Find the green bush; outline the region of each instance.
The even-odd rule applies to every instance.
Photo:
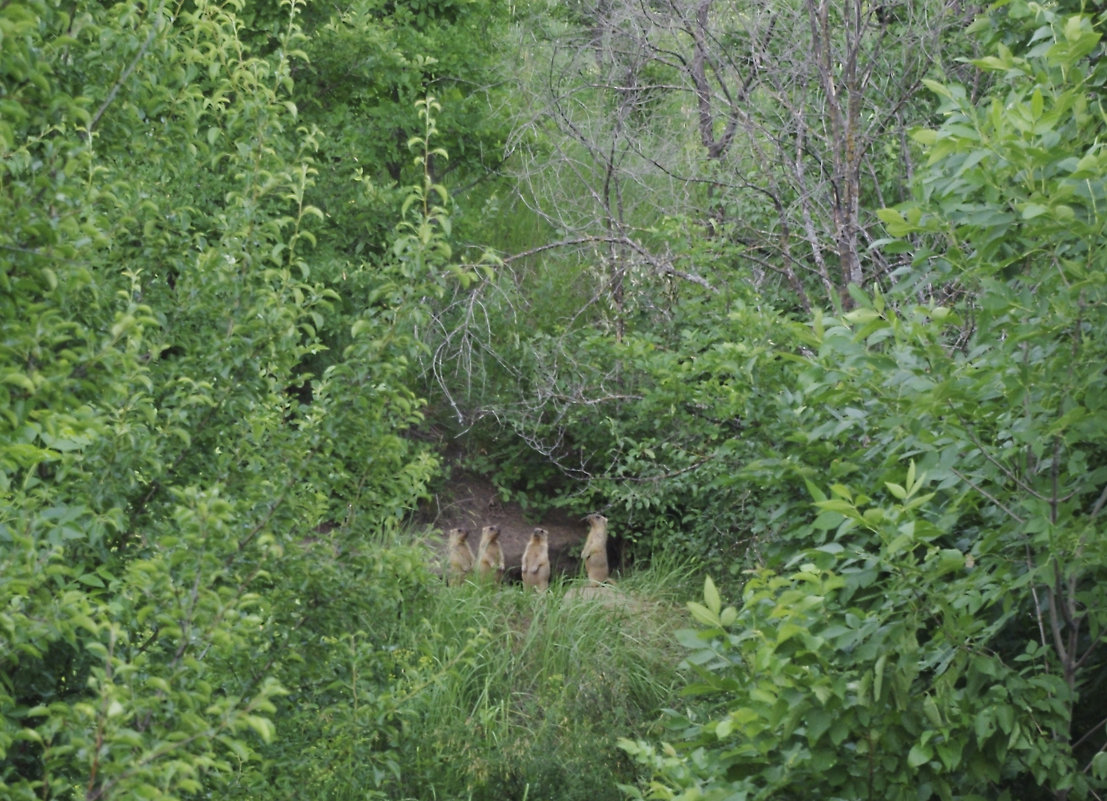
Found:
[[[0,218],[0,311],[4,318],[0,374],[0,794],[15,799],[69,796],[167,798],[229,793],[274,735],[277,698],[295,688],[271,653],[272,643],[302,621],[295,612],[318,572],[301,551],[314,535],[333,530],[341,548],[355,551],[405,519],[435,470],[435,461],[401,433],[420,418],[420,404],[399,378],[413,347],[410,322],[373,297],[345,297],[314,278],[313,228],[321,214],[304,199],[312,180],[317,131],[300,125],[289,94],[302,40],[295,3],[286,3],[271,46],[251,47],[235,4],[194,3],[173,15],[162,5],[125,2],[60,10],[49,3],[15,3],[0,7]],[[372,270],[378,282],[420,292],[434,267],[417,247],[395,252]],[[329,354],[320,334],[325,323],[347,333],[347,347]],[[368,620],[394,611],[370,595]]]
[[[724,607],[713,583],[708,580],[703,604],[689,604],[701,628],[680,633],[695,680],[686,687],[689,711],[672,714],[669,726],[677,747],[623,739],[624,750],[653,772],[654,780],[625,789],[631,798],[715,799],[730,798],[1027,798],[1026,778],[1059,791],[1083,784],[1065,739],[1071,696],[1061,676],[1041,675],[1036,663],[1043,651],[1033,643],[1010,662],[988,645],[1013,612],[1005,600],[1009,590],[991,574],[968,567],[963,552],[929,545],[921,532],[907,542],[898,529],[911,518],[910,504],[881,510],[890,546],[875,552],[831,544],[806,553],[791,572],[759,571],[747,581],[740,607]]]

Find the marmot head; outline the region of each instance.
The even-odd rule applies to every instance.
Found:
[[[539,527],[534,527],[532,534],[532,540],[538,541],[545,540],[548,536],[548,531],[544,529]]]
[[[482,530],[482,537],[489,542],[493,542],[497,540],[500,534],[500,527],[497,525],[490,525],[484,527]]]
[[[595,529],[602,528],[606,528],[607,518],[598,513],[592,513],[585,516],[584,520],[588,522],[591,528]]]
[[[453,528],[447,532],[450,543],[459,544],[467,540],[470,532],[464,528]]]

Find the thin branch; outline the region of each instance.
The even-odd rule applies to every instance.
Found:
[[[1035,569],[1029,544],[1025,544],[1026,558],[1026,565],[1031,578],[1029,585],[1033,600],[1036,620],[1039,630],[1041,644],[1044,650],[1048,644],[1048,638],[1045,629],[1043,611],[1036,584],[1033,580],[1032,575]]]
[[[1092,736],[1105,726],[1107,726],[1107,716],[1093,726],[1089,728],[1085,734],[1071,746],[1071,751],[1075,751]]]
[[[1057,598],[1053,596],[1049,605],[1049,614],[1051,631],[1056,649],[1065,674],[1066,683],[1071,688],[1073,683],[1070,681],[1071,671],[1071,667],[1067,650],[1061,635],[1062,626],[1057,613]]]
[[[1082,668],[1092,654],[1097,651],[1099,647],[1107,637],[1107,632],[1104,632],[1092,642],[1080,657],[1074,662],[1074,672]]]
[[[615,481],[646,483],[654,483],[671,479],[678,476],[697,470],[712,460],[712,457],[705,457],[685,467],[673,470],[663,474],[646,476],[599,476],[599,478]]]
[[[1107,503],[1107,485],[1105,485],[1101,493],[1090,512],[1089,517],[1092,520],[1096,519],[1099,514]]]
[[[1014,520],[1021,524],[1025,523],[1025,520],[1005,505],[996,497],[980,486],[966,475],[954,468],[952,472],[968,484],[975,490],[992,502]]]
[[[1106,750],[1107,750],[1107,745],[1105,745],[1099,749],[1088,762],[1083,769],[1082,773],[1087,773],[1091,770],[1095,757]],[[1098,794],[1096,797],[1099,798]]]
[[[986,460],[996,467],[1013,482],[1021,490],[1039,500],[1047,502],[1051,500],[1048,496],[1036,491],[1030,484],[1020,477],[1010,468],[991,454],[985,444],[975,435],[967,421],[956,409],[952,409],[953,413],[961,423],[965,434],[980,451]]]
[[[155,15],[154,23],[145,41],[130,63],[119,77],[100,106],[92,116],[86,131],[86,139],[90,141],[93,132],[102,116],[115,98],[124,82],[129,78],[150,46],[161,27],[163,17],[162,12],[164,8],[165,0],[161,1]]]
[[[550,250],[589,244],[598,244],[621,245],[634,251],[659,272],[664,275],[671,275],[701,286],[714,294],[719,291],[708,281],[700,276],[677,269],[670,264],[661,262],[653,253],[629,237],[613,235],[588,235],[545,244],[501,258],[504,263],[509,263]]]

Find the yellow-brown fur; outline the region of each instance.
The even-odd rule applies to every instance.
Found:
[[[550,567],[548,545],[548,532],[544,529],[536,527],[526,548],[522,557],[522,582],[529,587],[533,587],[539,592],[544,591],[549,587]]]
[[[502,548],[499,542],[500,528],[496,524],[483,527],[476,559],[476,572],[482,579],[489,579],[499,582],[504,572],[505,564]]]
[[[607,518],[597,513],[586,515],[585,519],[589,524],[589,532],[582,553],[582,557],[588,577],[592,582],[599,583],[606,582],[609,576],[609,567],[606,546],[608,533],[607,528]]]
[[[447,570],[446,575],[448,584],[455,585],[462,583],[466,577],[473,569],[475,560],[473,552],[468,542],[469,530],[462,528],[452,528],[447,533],[448,540],[447,547]]]

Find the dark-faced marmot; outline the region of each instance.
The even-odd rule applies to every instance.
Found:
[[[468,542],[469,532],[466,528],[452,528],[447,533],[447,567],[446,576],[448,585],[457,585],[463,582],[467,575],[474,569],[474,554]]]
[[[601,583],[607,581],[609,574],[609,569],[606,546],[608,533],[607,528],[607,518],[597,513],[591,513],[584,518],[589,524],[589,532],[582,553],[582,557],[588,577],[592,582]]]
[[[544,591],[549,587],[550,569],[548,539],[548,532],[544,529],[535,527],[523,554],[521,566],[523,584],[529,587],[533,587],[539,592]]]
[[[502,548],[499,542],[500,528],[496,524],[483,527],[476,559],[476,572],[482,579],[490,579],[497,582],[501,580],[505,567],[505,562]]]

